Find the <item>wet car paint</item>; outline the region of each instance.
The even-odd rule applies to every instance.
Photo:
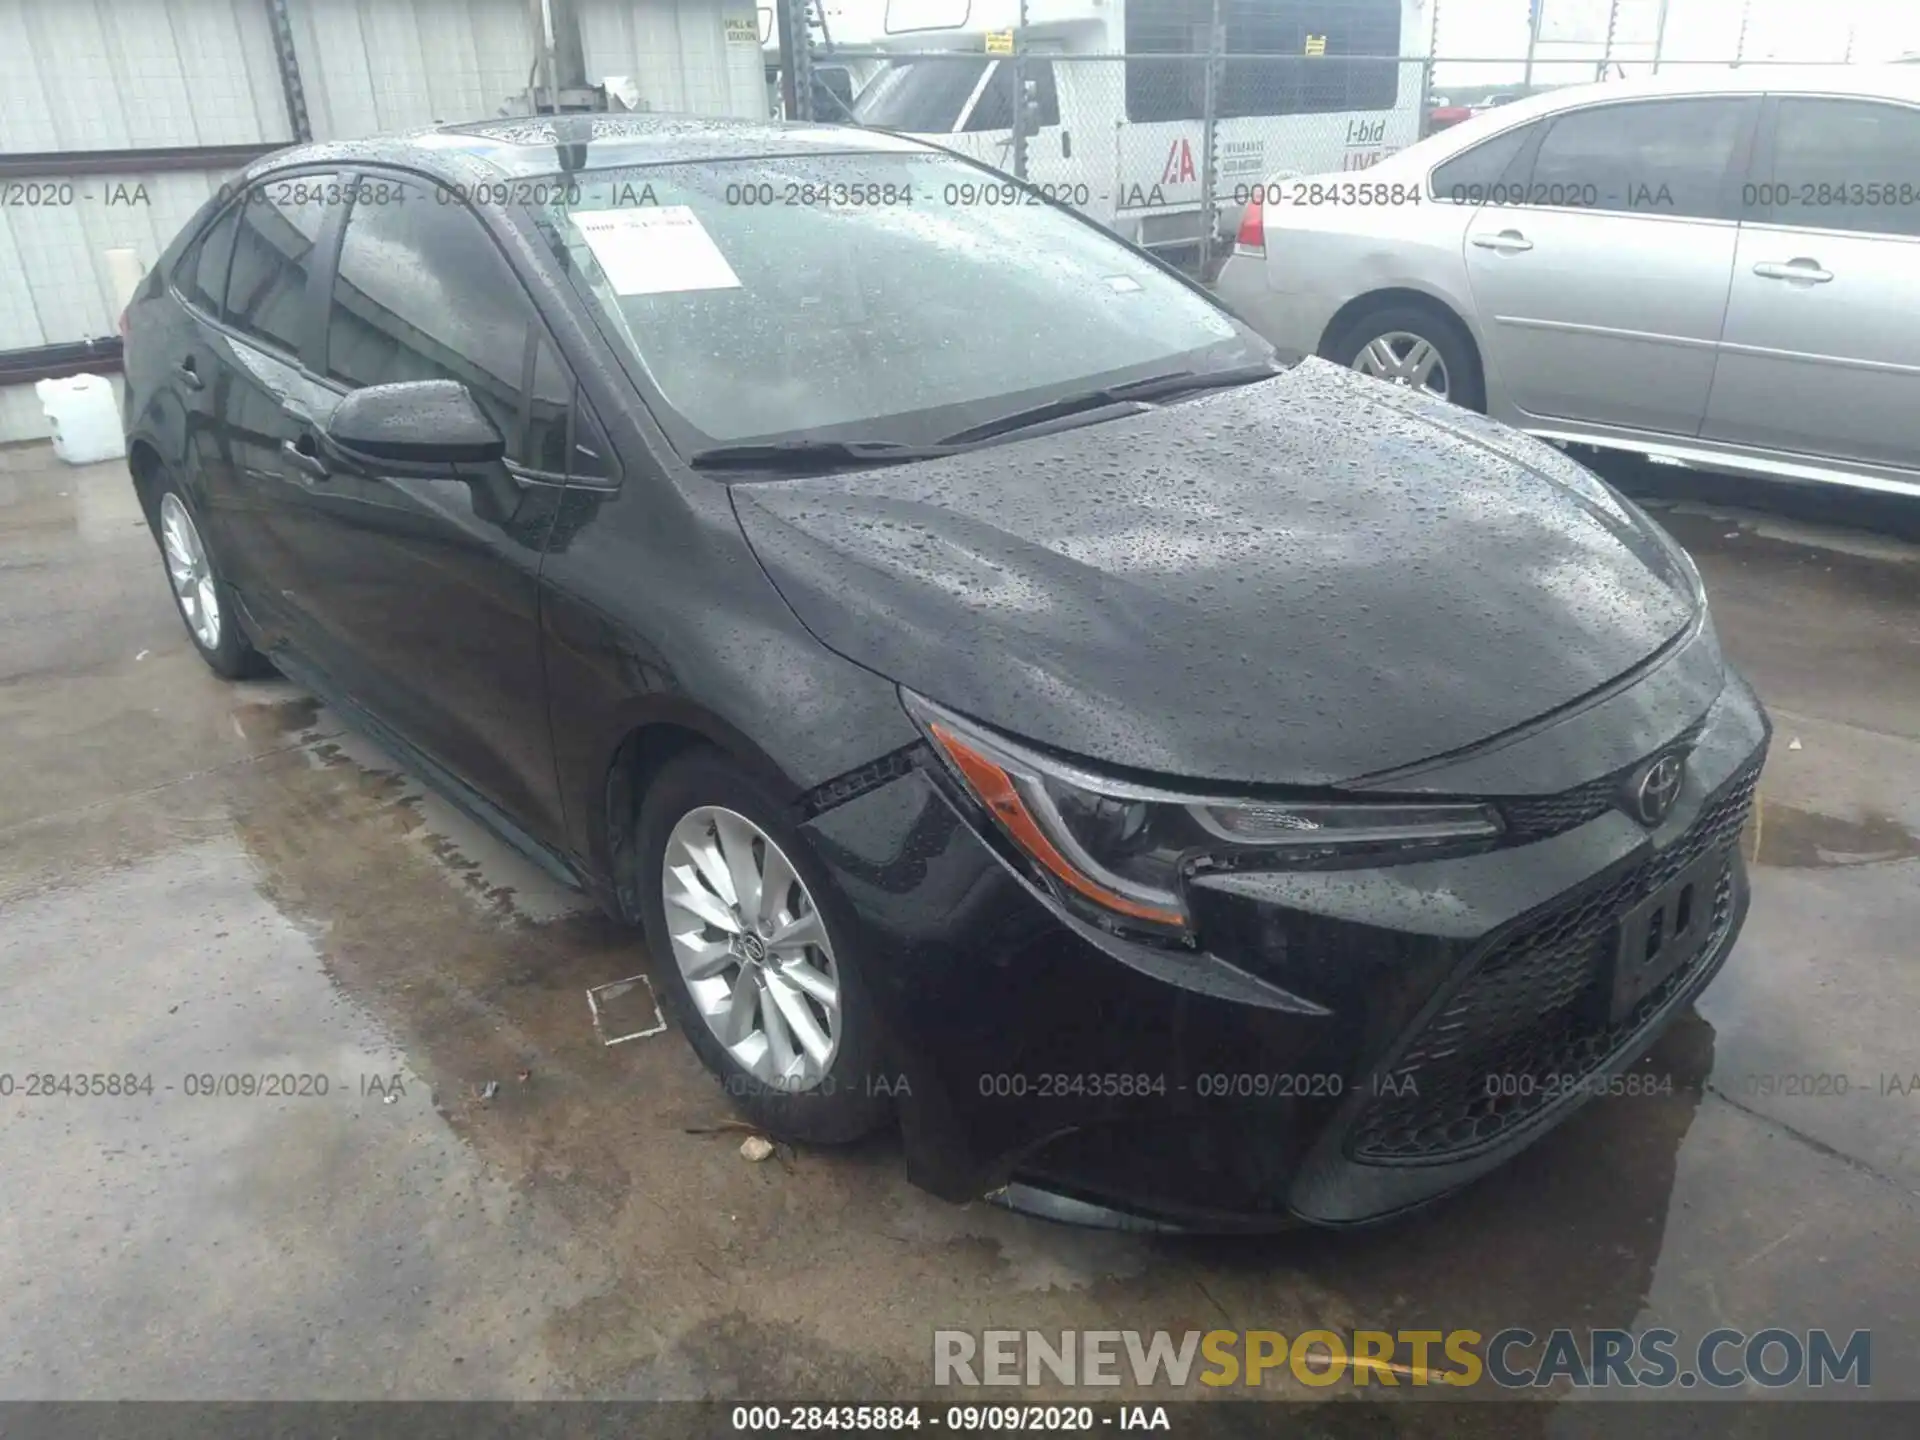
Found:
[[[1271,381],[1076,430],[923,464],[848,475],[735,486],[735,506],[756,553],[809,630],[842,654],[973,717],[1062,752],[1169,777],[1275,784],[1332,785],[1468,748],[1576,702],[1638,667],[1682,632],[1694,616],[1691,586],[1652,527],[1597,487],[1566,484],[1568,463],[1543,446],[1492,448],[1454,430],[1451,409],[1402,409],[1379,399],[1383,387],[1316,360]],[[1206,696],[1207,723],[1195,724],[1194,697]]]
[[[1738,957],[1641,1067],[1673,1082],[1669,1094],[1599,1102],[1445,1207],[1379,1231],[1204,1240],[1093,1233],[937,1200],[908,1184],[892,1144],[747,1165],[737,1152],[727,1104],[674,1034],[606,1051],[593,1038],[583,991],[649,963],[626,934],[471,824],[308,696],[280,682],[221,685],[190,650],[122,473],[0,454],[0,774],[0,1043],[17,1069],[293,1070],[420,1077],[395,1104],[171,1100],[0,1106],[0,1155],[13,1223],[0,1232],[0,1281],[12,1298],[0,1389],[8,1398],[475,1396],[987,1400],[930,1387],[935,1328],[1339,1328],[1672,1326],[1695,1338],[1719,1325],[1872,1327],[1877,1357],[1913,1353],[1920,1106],[1883,1093],[1791,1098],[1753,1092],[1754,1075],[1911,1070],[1917,861],[1888,856],[1886,823],[1920,835],[1920,555],[1874,537],[1721,514],[1661,512],[1704,569],[1725,643],[1782,723],[1745,853],[1753,860],[1754,910]],[[1360,1435],[1419,1423],[1403,1409],[1270,1373],[1262,1398],[1342,1398],[1325,1422]],[[1547,1434],[1601,1423],[1553,1404],[1510,1406],[1513,1434]],[[1876,1398],[1920,1399],[1905,1367],[1876,1368]],[[1733,1418],[1787,1426],[1806,1419],[1755,1406]]]
[[[268,357],[210,320],[187,325],[219,354],[212,419],[186,426],[168,368],[185,310],[165,289],[178,241],[129,312],[128,413],[137,474],[160,462],[197,492],[206,453],[233,498],[208,538],[219,560],[236,555],[240,609],[282,667],[619,918],[641,913],[632,820],[652,774],[687,744],[715,744],[789,803],[854,905],[868,985],[890,997],[888,1045],[918,1082],[897,1099],[913,1173],[955,1199],[1003,1185],[1051,1139],[1187,1120],[1202,1059],[1239,1072],[1313,1069],[1349,1098],[1376,1084],[1415,1026],[1514,928],[1677,841],[1766,737],[1756,699],[1722,664],[1684,561],[1646,518],[1548,449],[1315,364],[1243,390],[932,463],[816,480],[725,486],[683,467],[516,213],[480,215],[538,298],[534,334],[555,344],[618,461],[613,477],[509,480],[498,461],[417,477],[350,463],[319,483],[248,467],[281,433],[318,423],[343,385],[325,378],[324,296],[343,220],[325,216],[294,356]],[[1681,742],[1697,757],[1680,805],[1652,835],[1615,812],[1537,844],[1300,884],[1240,874],[1192,883],[1199,955],[1118,940],[1069,916],[935,773],[894,691],[901,682],[1076,754],[1191,780],[1389,787],[1482,795],[1562,792]],[[1261,1164],[1207,1203],[1161,1196],[1173,1209],[1346,1223],[1403,1210],[1471,1179],[1571,1112],[1560,1104],[1491,1146],[1397,1174],[1331,1157],[1366,1114],[1353,1101],[1232,1107]],[[382,165],[475,165],[474,155],[399,141],[297,151],[290,170],[378,178]],[[994,1078],[1128,1074],[1156,1077],[1151,1102],[1115,1105],[1077,1084],[1054,1105],[992,1105]],[[1641,1043],[1723,962],[1746,903],[1737,861],[1729,875],[1731,930],[1635,1037]],[[272,424],[254,417],[262,388],[295,405]],[[1406,912],[1418,893],[1455,896],[1452,914]],[[1124,1201],[1129,1165],[1085,1182]],[[1080,1024],[1091,992],[1103,1023]]]
[[[1472,857],[1318,872],[1224,874],[1195,880],[1188,898],[1207,951],[1266,990],[1215,991],[1195,957],[1152,966],[1061,916],[1039,924],[1030,890],[977,839],[977,825],[923,768],[812,820],[807,831],[857,910],[868,952],[890,956],[877,981],[904,1084],[899,1104],[912,1174],[931,1189],[958,1200],[1023,1177],[1064,1193],[1198,1228],[1367,1220],[1420,1204],[1487,1172],[1566,1117],[1573,1103],[1551,1106],[1489,1145],[1411,1170],[1350,1161],[1342,1151],[1368,1110],[1403,1086],[1396,1043],[1421,1013],[1468,981],[1480,958],[1542,909],[1615,876],[1686,834],[1764,745],[1765,719],[1739,682],[1708,715],[1690,760],[1687,795],[1653,836],[1618,810],[1546,840]],[[1662,1012],[1677,1013],[1723,963],[1746,910],[1745,876],[1736,864],[1729,939]],[[1146,1093],[1087,1097],[1085,1082],[1100,1076],[1152,1082]],[[1270,1094],[1220,1093],[1224,1077],[1266,1077]]]

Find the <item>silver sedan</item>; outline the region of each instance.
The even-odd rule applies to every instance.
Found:
[[[1321,356],[1397,384],[1417,387],[1550,440],[1620,449],[1705,468],[1848,485],[1920,497],[1920,66],[1857,66],[1671,76],[1562,89],[1501,106],[1398,153],[1364,173],[1291,178],[1256,187],[1217,291],[1285,353]]]

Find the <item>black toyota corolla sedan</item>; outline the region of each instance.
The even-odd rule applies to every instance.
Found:
[[[1651,520],[1561,453],[1493,423],[1313,360],[1293,369],[1200,289],[1093,225],[952,154],[882,134],[774,125],[587,116],[484,124],[275,154],[203,208],[143,283],[125,318],[130,467],[192,640],[223,677],[274,665],[345,711],[481,818],[643,931],[656,978],[700,1060],[773,1134],[833,1143],[897,1122],[914,1179],[954,1199],[990,1194],[1055,1215],[1183,1226],[1372,1220],[1429,1201],[1493,1167],[1608,1087],[1721,966],[1744,919],[1748,889],[1737,845],[1770,731],[1753,693],[1722,659],[1695,567]]]

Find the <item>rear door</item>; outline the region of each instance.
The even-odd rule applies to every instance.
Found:
[[[288,634],[301,642],[304,619],[300,581],[289,543],[296,532],[303,478],[288,460],[304,420],[327,397],[310,372],[317,338],[319,261],[343,217],[340,174],[329,170],[276,175],[249,188],[236,204],[237,224],[220,313],[221,333],[210,337],[217,437],[206,449],[203,477],[228,576],[270,647]]]
[[[369,709],[540,839],[555,842],[564,831],[554,779],[539,638],[538,567],[567,473],[575,384],[512,266],[474,210],[429,182],[365,170],[355,178],[353,203],[327,283],[321,369],[327,396],[295,443],[311,460],[297,542],[297,566],[321,664],[358,690]],[[506,462],[452,467],[430,478],[351,462],[323,444],[324,419],[340,396],[360,386],[449,378],[465,385],[508,442]]]
[[[214,509],[221,478],[217,472],[224,463],[219,411],[227,341],[219,321],[243,206],[231,202],[210,221],[181,256],[170,278],[173,294],[182,307],[159,336],[159,382],[182,418],[183,439],[179,454],[192,473],[193,493],[198,501],[206,540],[214,547],[221,574],[230,576],[228,517]]]
[[[1751,183],[1744,188],[1749,214],[1741,230],[1727,319],[1704,436],[1756,448],[1920,470],[1920,107],[1880,100],[1784,95],[1773,100]]]
[[[1760,106],[1758,97],[1705,97],[1625,101],[1587,106],[1550,117],[1536,127],[1530,151],[1489,195],[1466,227],[1465,260],[1492,377],[1521,410],[1533,415],[1684,435],[1697,434],[1706,410],[1738,236],[1738,195]]]

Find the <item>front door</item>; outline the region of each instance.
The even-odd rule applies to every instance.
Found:
[[[541,840],[556,841],[565,833],[554,776],[539,639],[539,568],[561,483],[573,384],[518,278],[481,222],[467,207],[416,182],[361,173],[326,296],[322,378],[328,394],[295,441],[289,463],[304,479],[295,564],[318,662],[360,693],[354,698]],[[463,383],[507,440],[507,461],[421,474],[356,462],[325,443],[324,422],[338,398],[356,387],[446,378]]]
[[[1706,408],[1737,240],[1737,176],[1743,172],[1759,100],[1736,97],[1606,103],[1566,112],[1541,125],[1530,157],[1523,155],[1472,218],[1465,233],[1465,261],[1485,344],[1490,377],[1529,415],[1691,436],[1698,432]]]
[[[1743,446],[1920,471],[1920,211],[1920,107],[1859,99],[1783,97],[1746,196],[1753,202],[1741,231],[1728,314],[1703,435]]]

